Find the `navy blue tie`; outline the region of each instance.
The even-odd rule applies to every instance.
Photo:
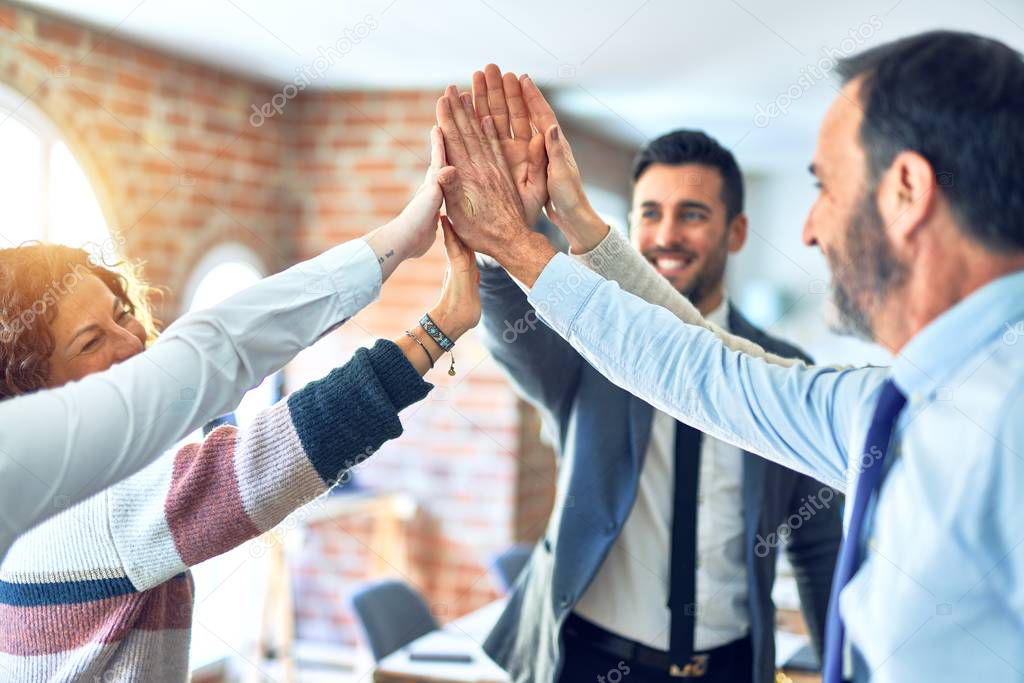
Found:
[[[887,380],[883,385],[867,435],[864,448],[856,465],[861,470],[858,480],[846,537],[839,554],[833,579],[827,618],[824,676],[823,683],[842,683],[844,628],[839,612],[839,594],[856,572],[861,561],[860,542],[863,530],[865,513],[872,496],[878,491],[882,483],[885,460],[897,419],[906,402],[906,397],[901,393],[892,380]]]

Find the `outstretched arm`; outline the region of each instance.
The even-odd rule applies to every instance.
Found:
[[[572,254],[575,259],[606,279],[615,282],[624,290],[650,303],[664,307],[683,322],[702,327],[712,332],[726,347],[766,361],[773,364],[786,367],[803,362],[797,358],[785,358],[768,352],[754,342],[729,332],[704,318],[692,303],[675,289],[615,230],[607,230],[604,238],[591,250],[581,254]]]
[[[533,285],[530,298],[548,324],[571,343],[591,365],[615,383],[662,410],[708,434],[813,477],[843,491],[846,487],[850,455],[847,449],[858,426],[869,422],[860,412],[886,377],[886,368],[845,369],[775,365],[731,349],[707,329],[683,323],[665,309],[643,301],[560,254],[553,257]],[[510,260],[522,262],[541,257],[518,255]],[[565,282],[577,283],[568,289]]]
[[[732,334],[705,320],[689,300],[672,287],[621,235],[610,229],[591,206],[585,194],[579,168],[575,161],[569,142],[561,133],[555,113],[540,90],[528,75],[519,79],[523,101],[535,126],[543,132],[546,149],[548,189],[551,199],[547,207],[548,214],[568,240],[574,257],[605,278],[619,284],[621,288],[651,303],[663,306],[684,322],[709,329],[729,348],[762,358],[771,363],[787,366],[801,361],[767,353],[755,343]]]
[[[858,422],[854,414],[884,379],[884,369],[848,370],[777,366],[729,349],[708,330],[681,322],[665,309],[643,302],[556,252],[544,239],[534,239],[516,207],[517,198],[492,127],[481,128],[460,104],[458,93],[451,87],[438,105],[439,118],[454,172],[442,183],[449,212],[459,214],[456,224],[461,236],[476,249],[495,258],[532,291],[529,299],[544,320],[575,347],[592,365],[612,381],[655,406],[711,435],[845,490],[849,458],[846,447]]]
[[[127,575],[136,591],[152,588],[205,559],[219,555],[274,527],[295,509],[316,498],[376,452],[383,443],[402,434],[399,411],[426,396],[432,386],[420,378],[444,352],[428,335],[418,332],[421,345],[403,333],[392,342],[378,341],[372,349],[359,349],[350,361],[320,380],[311,383],[262,413],[242,429],[221,425],[200,443],[189,445],[108,491],[110,527]],[[432,319],[454,341],[478,322],[480,306],[476,293],[478,275],[473,255],[446,226],[444,236],[450,264],[439,303],[429,312]]]
[[[371,350],[360,349],[348,363],[259,414],[245,429],[220,425],[199,444],[191,444],[112,488],[107,493],[111,532],[127,576],[137,591],[149,590],[200,562],[223,553],[271,529],[294,510],[324,493],[350,469],[370,457],[384,442],[403,433],[398,411],[426,396],[432,386],[424,382],[409,360],[394,343],[379,341]]]
[[[376,298],[382,282],[402,260],[422,254],[433,240],[441,197],[435,179],[443,163],[443,140],[436,131],[433,138],[434,158],[423,187],[401,215],[362,239],[354,240],[264,280],[212,308],[181,317],[149,350],[108,370],[63,387],[0,402],[0,556],[24,530],[141,469],[199,425],[234,408],[245,392]]]
[[[493,122],[500,149],[508,165],[524,208],[526,223],[533,224],[540,206],[544,206],[550,220],[556,224],[569,242],[573,256],[603,277],[616,282],[625,290],[647,301],[667,308],[683,321],[709,328],[731,348],[764,358],[776,364],[789,365],[800,361],[768,354],[756,344],[731,334],[704,320],[697,309],[662,277],[617,233],[604,222],[590,204],[584,191],[581,175],[568,141],[561,133],[555,113],[539,89],[527,75],[519,77],[510,72],[503,75],[495,64],[489,64],[484,70],[473,74],[473,100],[476,117],[483,131]]]

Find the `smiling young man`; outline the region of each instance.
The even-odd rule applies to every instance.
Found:
[[[705,316],[719,309],[725,302],[724,279],[728,255],[742,249],[747,236],[747,218],[743,210],[743,180],[733,155],[701,131],[679,130],[660,137],[649,143],[634,160],[632,207],[630,217],[630,235],[633,245],[675,289],[692,302]]]
[[[502,269],[491,268],[481,274],[484,343],[523,395],[538,407],[559,438],[559,500],[577,501],[556,511],[540,548],[512,593],[510,605],[487,641],[487,648],[517,681],[594,681],[623,666],[646,681],[667,680],[672,663],[706,681],[767,683],[774,679],[774,607],[771,597],[778,547],[757,540],[777,537],[779,528],[809,500],[829,500],[793,530],[785,549],[798,577],[804,611],[815,646],[820,653],[832,572],[842,533],[837,499],[808,477],[742,453],[737,447],[701,434],[604,379],[572,347],[543,323],[510,339],[507,323],[537,315],[523,292]],[[742,248],[747,230],[741,173],[732,154],[703,132],[679,130],[653,140],[635,157],[630,232],[633,245],[681,295],[689,298],[708,319],[781,355],[804,357],[800,351],[755,329],[726,298],[725,275],[728,256]],[[559,633],[558,650],[541,647],[546,633]]]

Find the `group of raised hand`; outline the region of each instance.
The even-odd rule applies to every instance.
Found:
[[[480,310],[475,284],[479,277],[473,252],[491,256],[523,282],[531,284],[553,253],[545,239],[531,230],[542,212],[564,233],[574,251],[588,251],[604,237],[608,229],[590,205],[585,194],[579,170],[570,147],[546,98],[528,75],[504,74],[493,63],[472,75],[472,92],[448,86],[436,105],[437,126],[431,131],[431,162],[424,183],[399,219],[417,222],[415,256],[424,253],[431,243],[439,219],[451,266],[437,311],[445,311],[453,328],[467,329],[479,322]]]
[[[473,74],[471,92],[460,92],[450,85],[437,103],[436,117],[444,138],[447,166],[437,175],[444,194],[446,211],[463,241],[472,249],[502,261],[512,257],[507,248],[515,242],[529,239],[530,229],[544,208],[550,220],[565,233],[574,247],[587,247],[580,238],[603,235],[606,228],[587,201],[577,163],[549,104],[529,75],[504,74],[493,64]]]

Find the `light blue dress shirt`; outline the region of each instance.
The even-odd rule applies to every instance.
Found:
[[[863,460],[878,455],[861,453],[881,383],[890,376],[909,398],[890,448],[888,475],[869,515],[865,561],[839,598],[849,640],[864,659],[858,677],[882,682],[933,681],[1024,681],[1024,271],[1007,276],[986,285],[933,321],[905,346],[892,368],[781,367],[726,348],[710,330],[685,324],[663,308],[642,301],[560,253],[547,265],[529,296],[544,321],[565,338],[599,371],[640,398],[705,432],[853,494]]]

